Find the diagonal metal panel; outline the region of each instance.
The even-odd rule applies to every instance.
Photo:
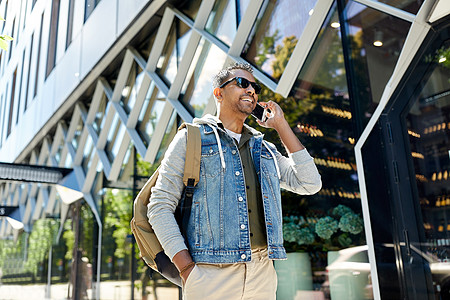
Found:
[[[159,27],[155,39],[153,46],[150,53],[146,68],[147,71],[151,72],[155,72],[157,65],[159,59],[161,55],[168,35],[175,16],[173,11],[169,9],[166,9],[163,16]]]
[[[237,32],[228,53],[232,57],[240,57],[248,37],[252,29],[257,17],[261,7],[265,1],[262,0],[251,0],[249,7],[252,9],[247,9],[238,28]]]

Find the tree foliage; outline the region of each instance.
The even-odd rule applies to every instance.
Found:
[[[36,274],[37,273],[39,264],[46,258],[49,252],[50,247],[54,244],[55,238],[57,234],[59,226],[59,222],[53,219],[40,219],[35,222],[33,229],[30,235],[28,242],[27,259],[25,263],[25,269]]]
[[[14,39],[12,37],[8,35],[3,34],[1,35],[0,36],[0,49],[7,51],[8,47],[8,43]],[[0,21],[4,22],[6,20],[2,17],[0,17]]]

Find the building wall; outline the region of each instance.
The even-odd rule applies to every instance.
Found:
[[[66,49],[67,29],[69,21],[69,1],[51,1],[39,0],[32,6],[32,1],[16,1],[5,1],[1,2],[0,11],[4,12],[7,7],[7,20],[4,31],[17,38],[11,43],[11,50],[2,54],[0,88],[3,99],[10,99],[14,71],[16,70],[15,100],[13,110],[11,132],[8,136],[7,127],[8,118],[3,119],[1,147],[0,154],[2,161],[13,162],[67,99],[76,88],[96,66],[136,17],[150,1],[101,1],[85,22],[85,1],[79,0],[73,0],[73,27],[70,44]],[[50,27],[52,3],[60,3],[56,41],[56,65],[47,78],[46,71]],[[10,109],[4,100],[2,114],[7,117]],[[152,1],[154,6],[161,5],[165,1]],[[8,53],[11,52],[11,60],[7,60]],[[16,25],[12,33],[12,25],[13,21]],[[29,61],[31,47],[33,52]],[[37,65],[39,60],[39,69]]]

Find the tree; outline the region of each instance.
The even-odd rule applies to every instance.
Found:
[[[13,39],[12,37],[8,35],[3,34],[1,35],[0,36],[0,48],[6,51],[7,51],[8,46],[8,42],[12,41]],[[3,22],[6,20],[2,17],[0,17],[0,21],[4,21]]]

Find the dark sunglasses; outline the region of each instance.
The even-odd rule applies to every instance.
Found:
[[[258,83],[254,82],[252,82],[242,77],[236,77],[232,78],[223,83],[220,87],[221,88],[225,87],[228,84],[234,80],[236,81],[236,85],[241,88],[246,89],[250,85],[252,86],[256,94],[259,94],[261,91],[261,87]]]

